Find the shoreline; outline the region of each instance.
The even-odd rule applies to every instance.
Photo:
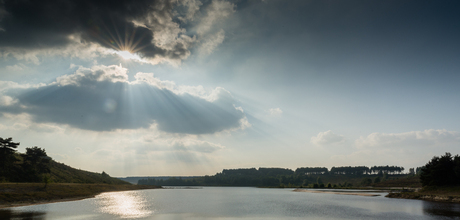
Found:
[[[127,191],[133,190],[156,189],[161,188],[157,186],[133,185],[122,185],[100,184],[87,184],[65,183],[58,183],[48,184],[47,188],[44,188],[44,184],[36,183],[0,183],[0,209],[4,209],[23,206],[46,204],[52,203],[74,201],[92,198],[102,193],[108,192]]]
[[[36,205],[48,204],[55,203],[64,202],[68,202],[82,200],[86,199],[93,198],[98,195],[106,192],[102,192],[96,195],[85,197],[68,198],[62,199],[58,199],[46,201],[31,202],[17,203],[8,204],[4,205],[0,205],[0,210],[5,209],[17,207],[29,206]]]
[[[460,186],[450,186],[436,187],[430,186],[432,187],[427,187],[411,192],[395,192],[389,193],[386,197],[390,198],[405,199],[412,199],[430,201],[437,202],[456,203],[460,203]]]
[[[401,199],[405,199],[420,200],[436,202],[456,203],[460,203],[460,197],[456,196],[438,195],[427,194],[413,193],[389,193],[386,197],[390,198]]]
[[[299,189],[295,189],[292,191],[296,192],[300,192],[317,193],[331,194],[346,195],[363,196],[368,196],[372,197],[377,196],[381,196],[378,194],[371,194],[371,192],[375,192],[376,191],[372,191],[368,193],[366,192],[353,192],[335,191],[315,190]]]

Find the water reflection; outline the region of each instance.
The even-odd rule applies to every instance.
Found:
[[[5,220],[44,220],[46,215],[46,213],[42,212],[19,212],[7,209],[0,209],[0,219]]]
[[[423,209],[424,213],[431,215],[437,216],[454,217],[457,219],[460,217],[460,205],[458,204],[452,203],[432,202],[424,201],[423,204]]]
[[[147,203],[145,199],[143,198],[141,193],[134,191],[127,191],[125,192],[120,192],[104,193],[97,196],[95,202],[100,206],[99,210],[104,213],[115,215],[121,218],[142,218],[150,215],[153,211],[148,210]]]

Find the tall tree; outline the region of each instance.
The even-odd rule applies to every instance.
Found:
[[[0,137],[0,182],[3,178],[3,180],[9,180],[11,177],[12,172],[14,168],[15,164],[14,164],[17,160],[15,156],[16,149],[20,143],[14,143],[11,137],[9,138],[4,139]]]

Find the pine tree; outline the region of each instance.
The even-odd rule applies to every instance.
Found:
[[[11,179],[11,174],[14,168],[15,164],[17,160],[15,156],[16,150],[17,146],[18,147],[19,143],[15,143],[13,142],[11,137],[9,138],[5,138],[7,139],[0,138],[0,182],[1,180],[5,180],[7,181]]]

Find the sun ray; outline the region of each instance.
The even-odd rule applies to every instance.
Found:
[[[146,47],[148,46],[148,43],[142,43],[143,39],[149,34],[146,33],[138,34],[136,27],[132,27],[126,23],[124,30],[120,30],[115,24],[112,19],[112,29],[110,26],[103,22],[101,24],[92,26],[94,36],[100,41],[113,50],[113,54],[117,54],[120,58],[126,61],[133,60],[144,62],[146,61],[138,53]]]

